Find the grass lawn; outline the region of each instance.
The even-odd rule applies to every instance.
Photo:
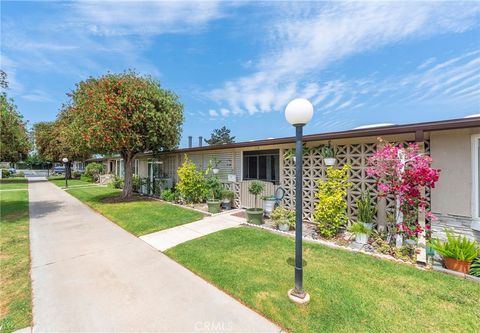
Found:
[[[31,325],[32,317],[30,270],[29,235],[28,191],[13,191],[9,192],[0,193],[0,298],[0,332],[10,332]]]
[[[7,178],[5,179],[0,179],[0,190],[23,189],[27,189],[28,188],[27,179],[25,178]]]
[[[243,227],[218,232],[180,245],[167,251],[168,255],[204,278],[292,332],[480,332],[480,284],[436,272],[426,272],[405,265],[377,259],[364,255],[307,243],[304,246],[304,258],[307,263],[304,269],[304,287],[311,296],[311,302],[303,307],[291,303],[287,297],[287,291],[294,286],[294,268],[286,262],[294,255],[294,240],[257,229]]]
[[[65,187],[65,178],[61,176],[53,176],[48,178],[49,181],[60,187]],[[94,185],[95,183],[85,181],[78,179],[69,179],[68,182],[68,186],[89,185]]]
[[[154,200],[146,200],[118,203],[103,203],[101,200],[108,197],[119,196],[121,192],[120,190],[103,187],[88,187],[86,188],[69,189],[68,192],[93,208],[134,235],[139,236],[199,220],[205,216],[201,213]]]

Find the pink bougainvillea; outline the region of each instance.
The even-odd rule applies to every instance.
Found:
[[[430,156],[420,153],[418,145],[413,143],[405,146],[385,143],[384,146],[369,158],[369,166],[367,170],[367,174],[376,178],[378,191],[380,196],[385,196],[392,193],[399,201],[400,205],[400,211],[403,215],[403,222],[397,225],[397,232],[404,234],[409,238],[415,238],[424,231],[427,238],[430,234],[430,227],[427,223],[424,230],[418,223],[418,215],[419,211],[425,212],[427,222],[431,222],[435,220],[435,216],[428,210],[427,212],[428,200],[422,193],[422,188],[434,188],[439,178],[440,169],[431,168],[432,160]]]

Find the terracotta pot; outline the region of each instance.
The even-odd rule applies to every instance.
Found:
[[[464,261],[460,261],[456,259],[444,257],[444,263],[446,267],[447,268],[451,270],[452,270],[467,274],[469,271],[471,263],[469,262]]]

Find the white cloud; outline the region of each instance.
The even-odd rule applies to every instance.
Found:
[[[292,97],[308,97],[316,104],[324,103],[323,109],[344,108],[354,104],[355,100],[349,102],[344,83],[337,80],[312,82],[312,76],[322,78],[321,71],[335,62],[347,57],[408,39],[425,37],[434,34],[465,31],[475,25],[475,19],[480,11],[480,5],[472,3],[436,2],[377,2],[368,2],[335,2],[325,3],[321,6],[317,3],[308,3],[306,10],[290,12],[288,5],[283,15],[274,25],[269,37],[270,50],[260,57],[252,74],[225,82],[221,87],[209,91],[205,94],[222,107],[228,107],[234,114],[279,111]],[[356,81],[355,88],[364,92],[369,83]],[[435,59],[429,59],[418,67],[420,70],[435,62]]]
[[[23,99],[36,102],[55,102],[55,100],[49,96],[47,92],[37,89],[35,89],[29,93],[20,96],[23,98]]]
[[[219,115],[217,111],[212,109],[211,109],[208,111],[210,116],[213,117],[218,117]]]
[[[220,112],[223,117],[225,117],[229,116],[230,112],[228,109],[222,108],[221,107]]]
[[[224,14],[218,1],[119,1],[105,0],[103,1],[78,1],[72,4],[73,9],[79,14],[79,19],[93,34],[111,35],[156,34],[169,33],[179,33],[189,31],[197,31],[205,26],[210,20],[221,18]]]

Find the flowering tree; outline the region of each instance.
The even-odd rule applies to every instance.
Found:
[[[435,217],[427,208],[428,200],[424,194],[423,188],[434,188],[439,178],[440,169],[436,169],[431,167],[432,160],[430,156],[420,153],[418,145],[413,143],[406,146],[387,143],[369,158],[369,166],[367,170],[368,175],[377,178],[377,184],[380,196],[385,196],[392,193],[397,199],[397,234],[404,234],[409,238],[415,238],[420,234],[424,232],[427,237],[429,236],[429,225],[425,226],[426,231],[419,223],[418,218],[419,211],[425,212],[426,221],[433,221]]]
[[[66,116],[71,119],[69,129],[71,133],[79,132],[75,137],[81,139],[79,143],[91,152],[104,154],[119,153],[125,161],[125,171],[123,196],[128,197],[132,195],[132,183],[133,167],[132,163],[137,154],[146,151],[156,152],[174,149],[178,144],[181,133],[181,126],[183,122],[183,106],[176,95],[172,92],[161,88],[157,81],[147,76],[141,76],[134,72],[129,71],[121,74],[107,74],[98,78],[90,78],[79,83],[74,91],[70,94],[71,100],[66,109]]]

